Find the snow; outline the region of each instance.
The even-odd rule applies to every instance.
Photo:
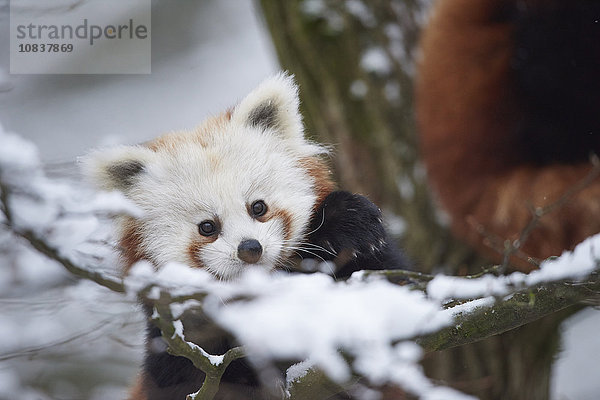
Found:
[[[454,317],[460,316],[462,314],[466,314],[474,312],[478,309],[483,308],[488,308],[494,305],[497,298],[490,296],[482,298],[471,300],[446,309],[447,310],[441,311],[444,313],[448,313]]]
[[[477,398],[472,396],[466,395],[455,390],[447,387],[434,387],[420,398],[423,400],[474,400]]]
[[[368,92],[368,87],[364,80],[358,79],[353,81],[350,85],[349,91],[353,98],[358,99],[363,99],[366,95]]]
[[[469,279],[461,277],[438,275],[427,285],[427,291],[430,296],[435,299],[442,300],[456,298],[474,298],[482,296],[499,296],[507,293],[508,289],[505,277],[496,277],[489,275],[485,275],[479,278],[473,279]]]
[[[36,167],[39,165],[39,158],[37,149],[34,144],[13,133],[7,132],[0,124],[0,141],[2,142],[2,146],[0,146],[0,169],[5,170],[8,168],[13,169],[18,169]]]
[[[191,348],[201,352],[209,361],[212,365],[217,366],[223,363],[224,355],[211,355],[195,344],[185,340],[183,324],[180,320],[174,320],[173,324],[175,331],[172,337],[173,340],[177,337],[186,342]]]
[[[388,45],[390,53],[394,59],[402,65],[406,65],[410,63],[410,58],[405,47],[405,41],[404,34],[399,24],[395,23],[389,23],[384,27],[384,31],[388,39]]]
[[[24,292],[30,291],[36,293],[63,283],[68,279],[69,275],[63,267],[53,262],[49,262],[46,258],[36,251],[26,247],[20,243],[11,238],[7,238],[3,242],[7,246],[0,251],[6,254],[0,262],[0,292],[5,296],[12,297]],[[1,333],[0,338],[5,338]],[[39,272],[43,269],[43,273]]]
[[[193,269],[181,264],[173,262],[163,266],[158,272],[148,261],[139,261],[134,264],[125,278],[124,283],[128,293],[131,298],[136,298],[139,292],[149,287],[154,286],[148,295],[149,299],[158,299],[160,295],[160,288],[168,289],[171,295],[175,296],[198,292],[200,290],[214,290],[224,286],[223,283],[216,281],[209,273],[204,270]],[[185,310],[186,303],[172,307],[175,316],[180,316]],[[191,301],[186,304],[191,305],[196,304]]]
[[[295,364],[289,367],[286,372],[286,383],[288,387],[293,383],[303,378],[309,372],[311,368],[314,368],[314,363],[308,360],[306,360]]]
[[[13,394],[17,392],[20,386],[19,378],[14,371],[9,370],[5,369],[0,369],[0,398],[10,398]]]
[[[15,215],[14,221],[17,226],[26,230],[30,230],[39,231],[43,228],[49,226],[56,220],[60,213],[60,205],[56,203],[43,201],[23,196],[14,196],[8,202]]]
[[[174,303],[170,304],[170,308],[171,314],[175,319],[180,319],[183,314],[186,310],[195,308],[199,310],[202,306],[202,303],[197,300],[188,300],[182,303]],[[152,295],[152,299],[157,297]]]
[[[415,187],[413,181],[407,176],[401,176],[396,179],[396,183],[401,196],[405,199],[409,201],[413,199],[415,194]]]
[[[395,346],[394,351],[388,354],[392,356],[394,362],[390,364],[393,367],[386,371],[382,371],[384,375],[388,375],[386,380],[396,383],[408,391],[416,395],[421,399],[458,400],[474,400],[475,398],[446,387],[434,385],[424,374],[422,368],[418,363],[421,356],[421,350],[417,345],[411,342],[401,342]],[[362,371],[367,377],[374,366],[367,366],[368,368]]]
[[[562,341],[560,357],[553,367],[551,383],[552,400],[559,400],[574,399],[581,400],[598,400],[598,360],[600,360],[600,340],[598,340],[598,327],[600,323],[600,313],[597,309],[589,308],[571,317],[564,325]]]
[[[307,18],[314,19],[324,19],[327,23],[328,29],[333,33],[340,32],[344,29],[345,25],[344,17],[339,13],[336,7],[332,6],[323,0],[303,0],[300,4],[300,10]]]
[[[307,359],[334,379],[342,382],[349,379],[351,371],[339,352],[339,348],[352,355],[355,360],[352,367],[375,383],[395,381],[396,377],[390,372],[396,370],[399,364],[416,363],[420,357],[419,350],[392,352],[396,340],[409,338],[434,330],[452,322],[451,314],[440,312],[440,305],[430,301],[421,293],[380,280],[367,283],[356,280],[346,283],[335,282],[331,277],[323,274],[270,276],[260,271],[251,271],[243,277],[234,290],[227,293],[219,292],[205,300],[204,310],[221,325],[233,333],[248,349],[248,354],[259,354],[263,357],[279,359]],[[255,295],[254,300],[250,301],[228,303],[228,299],[242,294]]]
[[[0,367],[0,397],[20,400],[62,398],[123,398],[141,363],[145,317],[135,302],[135,293],[154,281],[177,289],[179,294],[206,289],[213,312],[224,318],[256,347],[266,348],[273,354],[287,354],[281,343],[295,338],[292,349],[296,355],[316,355],[311,362],[331,369],[340,379],[347,375],[347,367],[337,352],[338,345],[358,356],[352,368],[359,369],[373,380],[397,382],[425,399],[449,399],[466,397],[431,383],[417,364],[423,351],[411,341],[391,342],[451,321],[454,315],[490,305],[493,297],[486,297],[446,310],[440,310],[441,299],[456,296],[451,286],[465,282],[440,279],[441,290],[430,288],[434,295],[428,298],[381,282],[337,284],[324,275],[267,278],[259,273],[250,273],[240,284],[229,287],[205,274],[180,265],[170,265],[157,273],[148,263],[137,264],[126,282],[130,297],[118,295],[89,282],[74,282],[63,269],[0,230],[0,356],[14,355]],[[23,76],[6,74],[7,59],[0,60],[0,146],[0,168],[19,183],[27,183],[31,193],[23,193],[14,204],[20,225],[44,234],[71,257],[82,259],[82,252],[107,261],[101,267],[114,274],[117,261],[104,217],[123,212],[134,214],[138,211],[116,194],[106,193],[94,198],[86,188],[69,182],[51,181],[35,170],[41,161],[71,161],[95,145],[142,142],[168,130],[193,127],[206,116],[228,107],[278,67],[264,27],[259,26],[250,1],[228,1],[189,3],[177,8],[155,3],[153,10],[153,75],[144,76]],[[595,334],[600,326],[599,313],[591,310],[579,319],[567,323],[564,354],[555,367],[554,388],[555,398],[593,399],[598,391],[595,362],[599,353]],[[484,297],[499,292],[510,285],[544,281],[565,275],[560,263],[576,264],[567,279],[585,276],[598,244],[595,238],[567,258],[545,263],[543,272],[501,283],[483,280],[465,289]],[[384,48],[374,48],[364,54],[362,66],[369,72],[386,74],[392,66]],[[323,0],[303,1],[304,10],[318,19],[323,12],[332,29],[341,30],[344,26],[338,14],[327,11]],[[389,26],[386,32],[395,45],[387,49],[394,59],[405,56],[400,45],[401,31]],[[304,323],[315,324],[324,337],[318,337],[307,329],[302,337],[291,327]],[[268,326],[286,337],[267,336],[273,343],[259,343],[259,336]],[[299,379],[311,364],[301,364],[288,372],[288,379]],[[256,301],[224,303],[242,292],[256,297]],[[239,316],[251,322],[244,327],[234,321],[236,313],[250,312],[258,323],[243,315]],[[191,301],[171,307],[176,316],[198,302]],[[0,35],[0,48],[8,50],[8,35]],[[382,309],[396,318],[375,315],[374,309]],[[348,6],[357,10],[366,3],[355,1]],[[267,299],[279,299],[258,312]],[[394,3],[398,13],[406,11],[401,3]],[[387,96],[395,97],[395,89],[386,87]],[[397,231],[402,232],[405,225],[399,220]],[[0,17],[7,27],[6,10]],[[41,192],[46,201],[35,200]],[[397,301],[403,302],[401,307],[391,307]]]
[[[597,269],[600,261],[600,233],[583,241],[572,251],[565,251],[559,258],[546,260],[540,265],[540,269],[532,272],[527,275],[519,272],[515,272],[509,275],[496,277],[491,275],[484,275],[478,278],[468,279],[469,278],[438,275],[428,284],[427,291],[430,297],[439,300],[458,298],[473,298],[485,296],[504,296],[520,288],[536,285],[545,282],[565,280],[581,280]]]
[[[175,329],[172,339],[174,339],[177,337],[181,338],[181,339],[185,340],[183,327],[183,323],[179,320],[176,320],[172,322]]]
[[[131,299],[135,299],[138,293],[148,286],[148,282],[154,274],[154,268],[148,261],[139,261],[133,265],[129,272],[124,280],[124,284],[128,294]],[[149,294],[149,298],[159,298],[155,295]]]
[[[132,275],[125,280],[128,287],[141,289],[156,283],[173,295],[189,295],[195,293],[205,293],[206,297],[202,300],[204,312],[231,333],[245,346],[250,357],[261,356],[254,361],[260,364],[270,359],[293,359],[310,361],[298,365],[288,371],[287,382],[292,382],[314,367],[321,369],[333,379],[343,382],[350,378],[352,370],[363,375],[375,384],[398,383],[422,397],[435,394],[438,388],[427,379],[418,363],[423,353],[417,345],[406,340],[451,324],[457,311],[443,310],[438,302],[427,298],[423,293],[382,280],[336,282],[328,275],[317,273],[308,275],[270,274],[260,269],[250,269],[235,282],[223,282],[216,280],[204,271],[173,263],[156,272],[144,262],[133,266]],[[174,315],[179,316],[188,308],[197,307],[198,301],[188,301],[170,307]],[[176,320],[174,337],[178,336],[185,340],[182,322]],[[349,367],[339,351],[352,355],[354,362]],[[223,360],[202,352],[216,364]],[[469,312],[468,305],[462,305],[457,310]]]
[[[70,208],[72,212],[83,213],[88,213],[92,212],[99,213],[105,213],[112,215],[126,214],[136,217],[142,217],[142,211],[121,193],[116,191],[111,192],[101,192],[96,194],[90,201],[73,204]]]
[[[304,0],[301,4],[301,9],[304,14],[308,16],[314,17],[318,17],[322,15],[327,11],[326,6],[324,0]]]
[[[384,96],[390,103],[395,104],[400,104],[402,100],[402,92],[401,87],[399,83],[394,81],[387,81],[384,87]]]
[[[581,243],[572,251],[565,251],[560,257],[543,262],[539,270],[533,271],[523,279],[526,285],[535,285],[543,282],[567,279],[571,279],[576,280],[584,278],[600,265],[600,234],[588,238]]]
[[[392,70],[392,66],[391,62],[386,53],[384,49],[380,47],[373,47],[366,49],[362,56],[361,55],[360,65],[365,71],[373,73],[380,75],[386,75],[390,74]]]
[[[204,302],[204,311],[233,334],[245,345],[250,356],[260,354],[259,362],[269,358],[282,359],[308,359],[309,361],[295,365],[286,372],[288,385],[306,374],[310,368],[319,367],[333,379],[341,381],[349,379],[351,371],[339,352],[340,348],[352,355],[355,360],[351,367],[375,384],[394,382],[402,385],[423,398],[436,398],[441,389],[428,381],[418,363],[422,355],[420,348],[412,342],[394,342],[437,329],[452,322],[452,313],[442,310],[439,304],[428,299],[421,293],[380,280],[367,283],[356,280],[346,283],[335,282],[330,276],[317,273],[309,275],[269,274],[261,270],[250,270],[237,281],[224,284],[208,277],[202,271],[187,269],[175,264],[167,267],[170,283],[187,282],[185,287],[177,286],[180,294],[193,290],[209,293]],[[440,393],[452,393],[453,399],[470,398],[446,389]],[[176,322],[176,335],[183,337],[183,325]],[[157,281],[158,272],[150,281]],[[240,297],[247,300],[234,301]]]
[[[367,7],[363,1],[359,0],[346,0],[345,5],[348,12],[359,20],[366,27],[372,28],[376,26],[377,21],[371,10]]]
[[[384,210],[384,220],[386,223],[387,232],[394,237],[400,237],[406,233],[407,224],[406,220],[402,217],[389,210]]]

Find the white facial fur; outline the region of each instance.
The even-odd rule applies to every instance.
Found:
[[[145,146],[124,146],[93,153],[85,160],[84,168],[102,189],[120,190],[143,210],[144,216],[135,221],[141,240],[140,251],[158,266],[174,261],[205,268],[216,276],[225,279],[233,278],[249,266],[238,257],[238,246],[243,240],[254,239],[262,245],[262,254],[256,265],[270,269],[282,262],[303,237],[317,198],[313,179],[302,165],[303,160],[326,152],[323,148],[307,141],[304,137],[298,106],[297,89],[291,77],[281,74],[264,82],[244,99],[232,112],[230,118],[224,117],[207,122],[194,131],[166,135]],[[215,221],[219,228],[218,234],[210,236],[200,235],[198,225],[204,221]],[[250,216],[249,208],[257,200],[263,200],[269,209],[263,218]]]

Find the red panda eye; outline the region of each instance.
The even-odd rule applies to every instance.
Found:
[[[217,227],[214,221],[206,220],[198,224],[199,233],[204,236],[211,236],[217,233]]]
[[[251,215],[256,218],[262,216],[266,213],[268,209],[266,204],[261,200],[260,200],[253,202],[250,208]]]

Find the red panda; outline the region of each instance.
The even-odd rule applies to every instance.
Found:
[[[480,251],[500,262],[502,254],[490,244],[502,245],[504,240],[516,241],[532,218],[532,208],[548,206],[562,199],[567,200],[540,219],[521,248],[522,256],[510,259],[519,270],[528,271],[536,267],[527,258],[543,259],[560,253],[600,230],[600,180],[596,179],[580,190],[573,190],[582,180],[591,177],[590,155],[600,153],[600,2],[585,0],[439,0],[434,7],[431,18],[423,33],[415,86],[416,110],[421,150],[433,191],[450,218],[452,231]]]
[[[323,158],[328,152],[327,148],[305,139],[299,107],[298,89],[291,77],[281,74],[264,82],[231,110],[208,120],[192,131],[170,133],[141,145],[116,147],[91,153],[84,162],[85,173],[102,189],[120,191],[142,210],[142,217],[122,217],[118,224],[125,272],[138,260],[148,260],[158,268],[169,262],[175,261],[206,270],[222,280],[234,279],[250,266],[268,269],[285,266],[294,255],[334,262],[336,267],[332,274],[337,278],[345,278],[358,269],[396,268],[407,265],[404,258],[387,239],[379,209],[364,196],[336,190],[327,164]],[[142,375],[131,393],[130,400],[181,400],[201,387],[204,375],[185,358],[168,354],[159,329],[148,323],[147,346]],[[255,374],[243,359],[231,364],[223,377],[219,398],[265,398]],[[212,354],[222,354],[234,345],[229,337],[221,336],[196,343]],[[146,305],[146,312],[151,315],[151,307]]]
[[[121,246],[124,250],[126,267],[140,259],[146,259],[158,266],[175,261],[207,270],[219,278],[230,279],[239,274],[247,264],[256,264],[270,268],[290,256],[290,250],[299,245],[313,210],[334,188],[328,168],[321,157],[328,152],[325,148],[304,139],[295,87],[290,79],[279,77],[264,83],[232,110],[210,119],[194,130],[167,134],[142,145],[117,147],[91,154],[88,170],[102,189],[121,191],[145,213],[145,218],[126,218],[120,221]]]

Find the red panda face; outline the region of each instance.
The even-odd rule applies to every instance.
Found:
[[[130,262],[144,257],[159,267],[167,262],[174,261],[205,269],[220,278],[231,279],[252,265],[271,269],[284,263],[302,241],[313,210],[325,190],[331,190],[331,183],[318,156],[326,152],[323,148],[304,140],[298,106],[297,90],[290,78],[281,75],[265,82],[249,95],[231,112],[208,121],[194,131],[167,134],[143,146],[120,147],[90,154],[85,164],[87,171],[103,189],[120,190],[142,210],[143,216],[135,219],[128,217],[121,220],[121,241]]]

